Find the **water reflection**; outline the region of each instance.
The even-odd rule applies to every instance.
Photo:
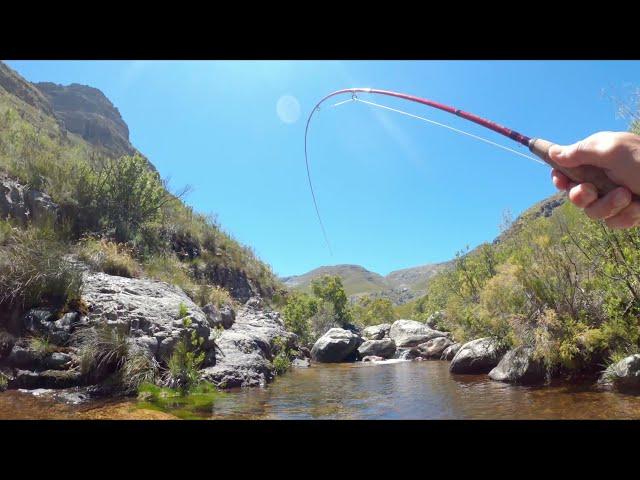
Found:
[[[559,385],[540,387],[513,386],[489,380],[486,375],[451,375],[448,370],[448,362],[427,361],[380,364],[363,363],[314,365],[309,368],[296,369],[279,378],[267,388],[239,390],[225,396],[214,405],[210,417],[216,419],[640,419],[640,396],[598,391],[591,385]],[[134,401],[104,406],[70,406],[18,392],[0,392],[0,418],[114,418],[134,418],[143,414],[133,409]]]

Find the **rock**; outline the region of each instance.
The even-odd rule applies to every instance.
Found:
[[[298,349],[298,350],[303,358],[311,358],[311,352],[308,348],[303,346],[299,346]]]
[[[640,354],[634,354],[623,359],[607,368],[598,381],[601,385],[610,386],[623,390],[640,390]]]
[[[40,82],[35,84],[38,89],[48,99],[56,118],[63,123],[65,129],[80,136],[88,142],[102,149],[106,149],[112,155],[119,158],[123,155],[133,155],[136,151],[129,141],[129,131],[118,110],[100,90],[89,86],[77,84],[59,85],[49,82]]]
[[[415,321],[402,319],[394,322],[391,327],[389,332],[389,336],[395,343],[397,347],[412,347],[424,343],[433,338],[450,336],[449,332],[443,332],[432,329],[422,323]]]
[[[450,366],[451,373],[468,374],[476,374],[487,373],[498,364],[505,352],[505,349],[499,345],[497,341],[489,337],[478,339],[463,344],[452,360]]]
[[[255,296],[250,298],[246,301],[245,305],[250,308],[258,309],[262,308],[263,304],[262,300],[259,296]]]
[[[385,360],[384,358],[379,356],[372,355],[370,356],[365,356],[362,360],[362,362],[376,362]]]
[[[292,361],[292,366],[298,368],[305,368],[310,366],[310,362],[308,358],[302,359],[297,358]]]
[[[227,329],[231,327],[235,320],[235,311],[228,305],[224,305],[219,309],[212,304],[208,304],[201,309],[205,315],[211,328],[220,328]]]
[[[148,348],[150,354],[154,355],[158,360],[166,362],[170,356],[176,343],[185,330],[196,331],[199,336],[208,339],[211,331],[206,315],[180,288],[156,280],[128,278],[110,275],[100,272],[84,271],[83,276],[83,288],[82,297],[89,307],[86,325],[93,326],[104,324],[121,327],[133,337],[134,343]],[[184,319],[178,317],[182,303],[191,321],[191,327],[184,327]]]
[[[421,357],[428,358],[437,358],[439,359],[445,349],[453,344],[453,343],[449,338],[445,337],[437,337],[417,346],[419,352]]]
[[[40,366],[41,358],[40,354],[32,350],[27,345],[20,345],[16,344],[9,355],[3,360],[2,364],[12,368],[23,369],[35,369]]]
[[[312,359],[319,362],[330,363],[343,361],[349,358],[356,350],[362,342],[362,338],[348,330],[337,328],[332,328],[316,341],[311,350]]]
[[[534,349],[532,347],[520,346],[507,352],[495,368],[489,372],[489,377],[493,380],[511,383],[530,384],[539,383],[544,381],[546,372],[542,361],[533,358]]]
[[[392,339],[373,340],[367,340],[358,347],[358,352],[361,357],[370,356],[376,356],[386,358],[390,358],[394,355],[396,348],[395,344]]]
[[[9,380],[8,386],[12,389],[24,388],[30,390],[40,388],[56,388],[54,389],[74,387],[81,384],[83,380],[79,371],[69,370],[64,371],[56,370],[46,370],[41,372],[37,372],[25,370],[17,370],[15,376]]]
[[[391,324],[387,323],[381,324],[367,327],[362,330],[362,337],[366,340],[381,340],[386,337],[388,337],[391,326]]]
[[[32,190],[27,187],[3,174],[0,174],[0,218],[5,218],[9,217],[23,224],[30,221],[38,223],[50,220],[54,221],[58,218],[59,206],[52,201],[51,197],[44,193],[36,190]]]
[[[441,356],[441,360],[452,360],[455,355],[459,350],[462,345],[463,344],[457,343],[453,343],[453,344],[447,347],[446,347]]]
[[[232,306],[228,304],[225,304],[220,307],[219,311],[223,328],[227,329],[231,327],[235,321],[236,313]]]
[[[44,368],[52,370],[63,370],[71,364],[72,360],[72,356],[68,354],[60,352],[54,352],[44,356],[41,363]]]
[[[0,330],[0,361],[11,353],[12,350],[16,341],[15,337],[9,333],[5,331]]]
[[[70,317],[65,316],[56,321],[53,314],[49,310],[43,309],[30,309],[24,317],[23,322],[24,329],[28,334],[40,336],[46,338],[53,344],[62,346],[68,343],[73,327],[69,323],[71,318],[75,314],[66,314]]]
[[[278,312],[269,312],[258,310],[252,307],[244,306],[238,310],[235,323],[228,329],[223,331],[216,341],[215,365],[202,369],[203,378],[222,388],[263,386],[273,379],[275,372],[271,362],[277,339],[281,340],[287,348],[297,348],[297,336],[286,330]]]

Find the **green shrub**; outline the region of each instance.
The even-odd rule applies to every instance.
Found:
[[[139,385],[145,382],[155,381],[158,375],[158,365],[156,361],[147,350],[134,343],[131,338],[122,328],[101,325],[99,326],[82,328],[74,333],[73,341],[78,347],[80,359],[80,367],[81,373],[94,380],[99,381],[110,375],[112,379],[126,391],[135,392]]]
[[[34,227],[23,229],[13,229],[4,245],[0,245],[0,305],[16,305],[25,308],[44,304],[56,307],[61,307],[70,300],[79,298],[82,281],[82,274],[75,266],[64,259],[67,249],[64,244],[60,243],[51,231]]]
[[[169,360],[168,364],[168,368],[165,374],[165,383],[168,387],[181,390],[187,392],[201,381],[199,370],[205,358],[205,353],[202,347],[204,343],[205,339],[199,336],[195,330],[188,330],[192,323],[190,318],[183,318],[183,324],[185,328],[180,339],[177,343]]]
[[[187,391],[183,390],[177,390],[165,387],[161,387],[149,382],[140,385],[138,392],[139,408],[158,410],[171,413],[182,419],[199,419],[208,417],[211,413],[211,409],[217,401],[225,396],[225,393],[217,390],[212,384],[205,382],[199,383]]]
[[[277,352],[273,359],[272,363],[276,372],[276,374],[280,375],[284,373],[290,369],[292,364],[291,360],[294,355],[293,351],[287,348],[286,342],[280,337],[278,337],[273,340],[274,346],[274,350]]]

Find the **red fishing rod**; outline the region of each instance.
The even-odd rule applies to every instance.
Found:
[[[309,126],[312,116],[327,99],[342,94],[351,93],[353,99],[357,99],[356,94],[361,93],[377,94],[394,97],[421,104],[444,111],[485,127],[525,146],[533,153],[547,164],[561,172],[575,183],[591,183],[597,188],[600,197],[620,186],[612,181],[601,168],[589,165],[584,165],[572,168],[562,167],[558,165],[550,159],[548,153],[553,143],[543,139],[529,137],[518,132],[476,115],[435,101],[407,94],[392,91],[370,88],[349,88],[333,92],[325,96],[317,103],[307,119],[305,131],[305,158],[309,183],[317,215],[327,244],[330,250],[329,242],[319,212],[311,180],[307,150],[307,138]]]

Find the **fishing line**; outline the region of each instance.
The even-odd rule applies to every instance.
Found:
[[[490,140],[479,136],[453,127],[427,118],[406,112],[398,109],[368,101],[355,97],[349,100],[335,104],[334,107],[353,101],[358,102],[388,110],[414,118],[422,120],[431,124],[439,126],[484,142],[507,151],[528,159],[532,160],[537,163],[546,166],[544,162],[538,159]]]
[[[549,157],[549,151],[554,144],[547,140],[527,136],[490,120],[454,107],[431,100],[399,92],[370,88],[349,88],[336,91],[324,96],[315,106],[307,119],[304,138],[304,150],[308,181],[318,219],[329,251],[332,255],[330,244],[320,214],[311,179],[307,147],[309,126],[314,113],[320,109],[320,105],[329,98],[339,95],[351,93],[350,99],[334,104],[334,108],[352,101],[356,101],[398,113],[427,122],[470,137],[531,160],[542,163],[537,159],[490,140],[430,119],[394,108],[368,101],[359,99],[356,94],[360,92],[394,97],[413,102],[444,111],[479,125],[493,131],[525,146],[542,161],[562,173],[575,183],[590,183],[595,186],[600,196],[612,191],[619,186],[608,177],[605,171],[598,167],[590,165],[582,165],[570,168],[558,165]],[[640,201],[640,196],[634,195],[634,200]]]

